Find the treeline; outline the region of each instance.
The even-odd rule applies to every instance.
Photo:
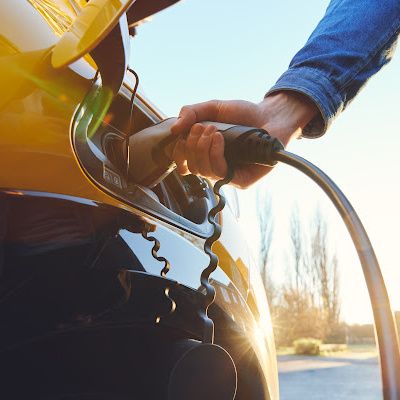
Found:
[[[331,343],[343,343],[344,337],[343,325],[340,320],[340,304],[339,271],[338,260],[334,251],[328,244],[328,233],[327,224],[320,212],[316,211],[311,220],[306,223],[300,219],[298,207],[292,211],[290,223],[290,243],[288,255],[287,270],[284,281],[277,285],[270,272],[271,264],[271,246],[274,235],[274,225],[271,199],[265,196],[259,199],[263,205],[263,212],[259,215],[261,244],[261,270],[270,306],[277,346],[291,345],[295,339],[310,337]]]
[[[350,325],[342,324],[342,331],[341,333],[345,338],[346,343],[355,344],[369,344],[375,342],[375,333],[373,324],[356,324]],[[395,318],[397,326],[398,333],[400,334],[400,311],[395,311]]]
[[[280,246],[287,246],[287,260],[286,265],[278,265],[280,269],[285,268],[285,278],[278,283],[271,272],[273,266],[272,245],[275,231],[273,207],[270,196],[264,195],[259,195],[258,202],[263,205],[259,214],[260,230],[260,258],[261,272],[269,303],[277,346],[291,346],[295,340],[303,338],[314,338],[326,343],[339,344],[371,344],[375,342],[374,324],[346,324],[341,320],[340,283],[338,259],[334,248],[329,242],[328,228],[327,223],[319,210],[315,211],[313,216],[308,220],[300,217],[299,207],[294,207],[291,213],[289,235],[287,243],[279,243]],[[396,311],[395,316],[398,330],[400,334],[400,311]]]

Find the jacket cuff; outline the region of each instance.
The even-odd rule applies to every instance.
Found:
[[[301,93],[310,98],[316,104],[321,114],[317,116],[303,129],[302,137],[314,138],[322,136],[330,126],[335,117],[339,115],[343,108],[344,103],[342,97],[339,92],[328,78],[314,69],[307,67],[296,67],[289,69],[280,77],[276,83],[267,93],[265,97],[277,91],[293,91]]]

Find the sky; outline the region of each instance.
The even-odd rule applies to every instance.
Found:
[[[293,55],[300,49],[324,13],[329,1],[319,0],[273,2],[265,0],[185,0],[154,16],[151,20],[140,26],[132,45],[131,66],[139,73],[142,90],[151,101],[168,116],[176,116],[183,105],[214,99],[241,99],[258,102],[286,69]],[[367,230],[380,262],[394,309],[400,310],[400,262],[399,258],[400,200],[400,103],[398,99],[400,92],[400,55],[395,53],[394,60],[369,82],[367,86],[343,114],[338,118],[325,136],[315,140],[302,139],[291,144],[288,149],[308,159],[325,171],[341,188],[354,206]],[[262,205],[256,203],[256,190],[267,190],[272,199],[275,231],[273,240],[271,273],[279,282],[287,272],[290,243],[288,237],[289,215],[295,203],[306,221],[317,206],[329,223],[331,245],[338,255],[341,274],[342,316],[349,323],[364,323],[372,321],[371,309],[360,265],[345,228],[337,212],[315,184],[290,167],[279,165],[275,170],[255,186],[239,193],[243,227],[254,233],[250,245],[257,251],[258,234],[256,209]]]

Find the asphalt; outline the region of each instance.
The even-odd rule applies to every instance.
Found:
[[[379,366],[377,356],[368,354],[348,353],[341,356],[335,357],[284,356],[278,356],[278,362],[281,400],[377,400],[382,399],[382,395]]]

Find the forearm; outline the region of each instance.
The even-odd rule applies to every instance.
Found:
[[[307,96],[315,103],[319,110],[318,116],[303,131],[303,136],[318,136],[324,133],[333,119],[342,111],[355,96],[370,77],[376,73],[391,59],[400,28],[400,0],[332,0],[325,15],[303,48],[295,55],[288,69],[271,89],[268,94],[284,90],[295,91]]]

